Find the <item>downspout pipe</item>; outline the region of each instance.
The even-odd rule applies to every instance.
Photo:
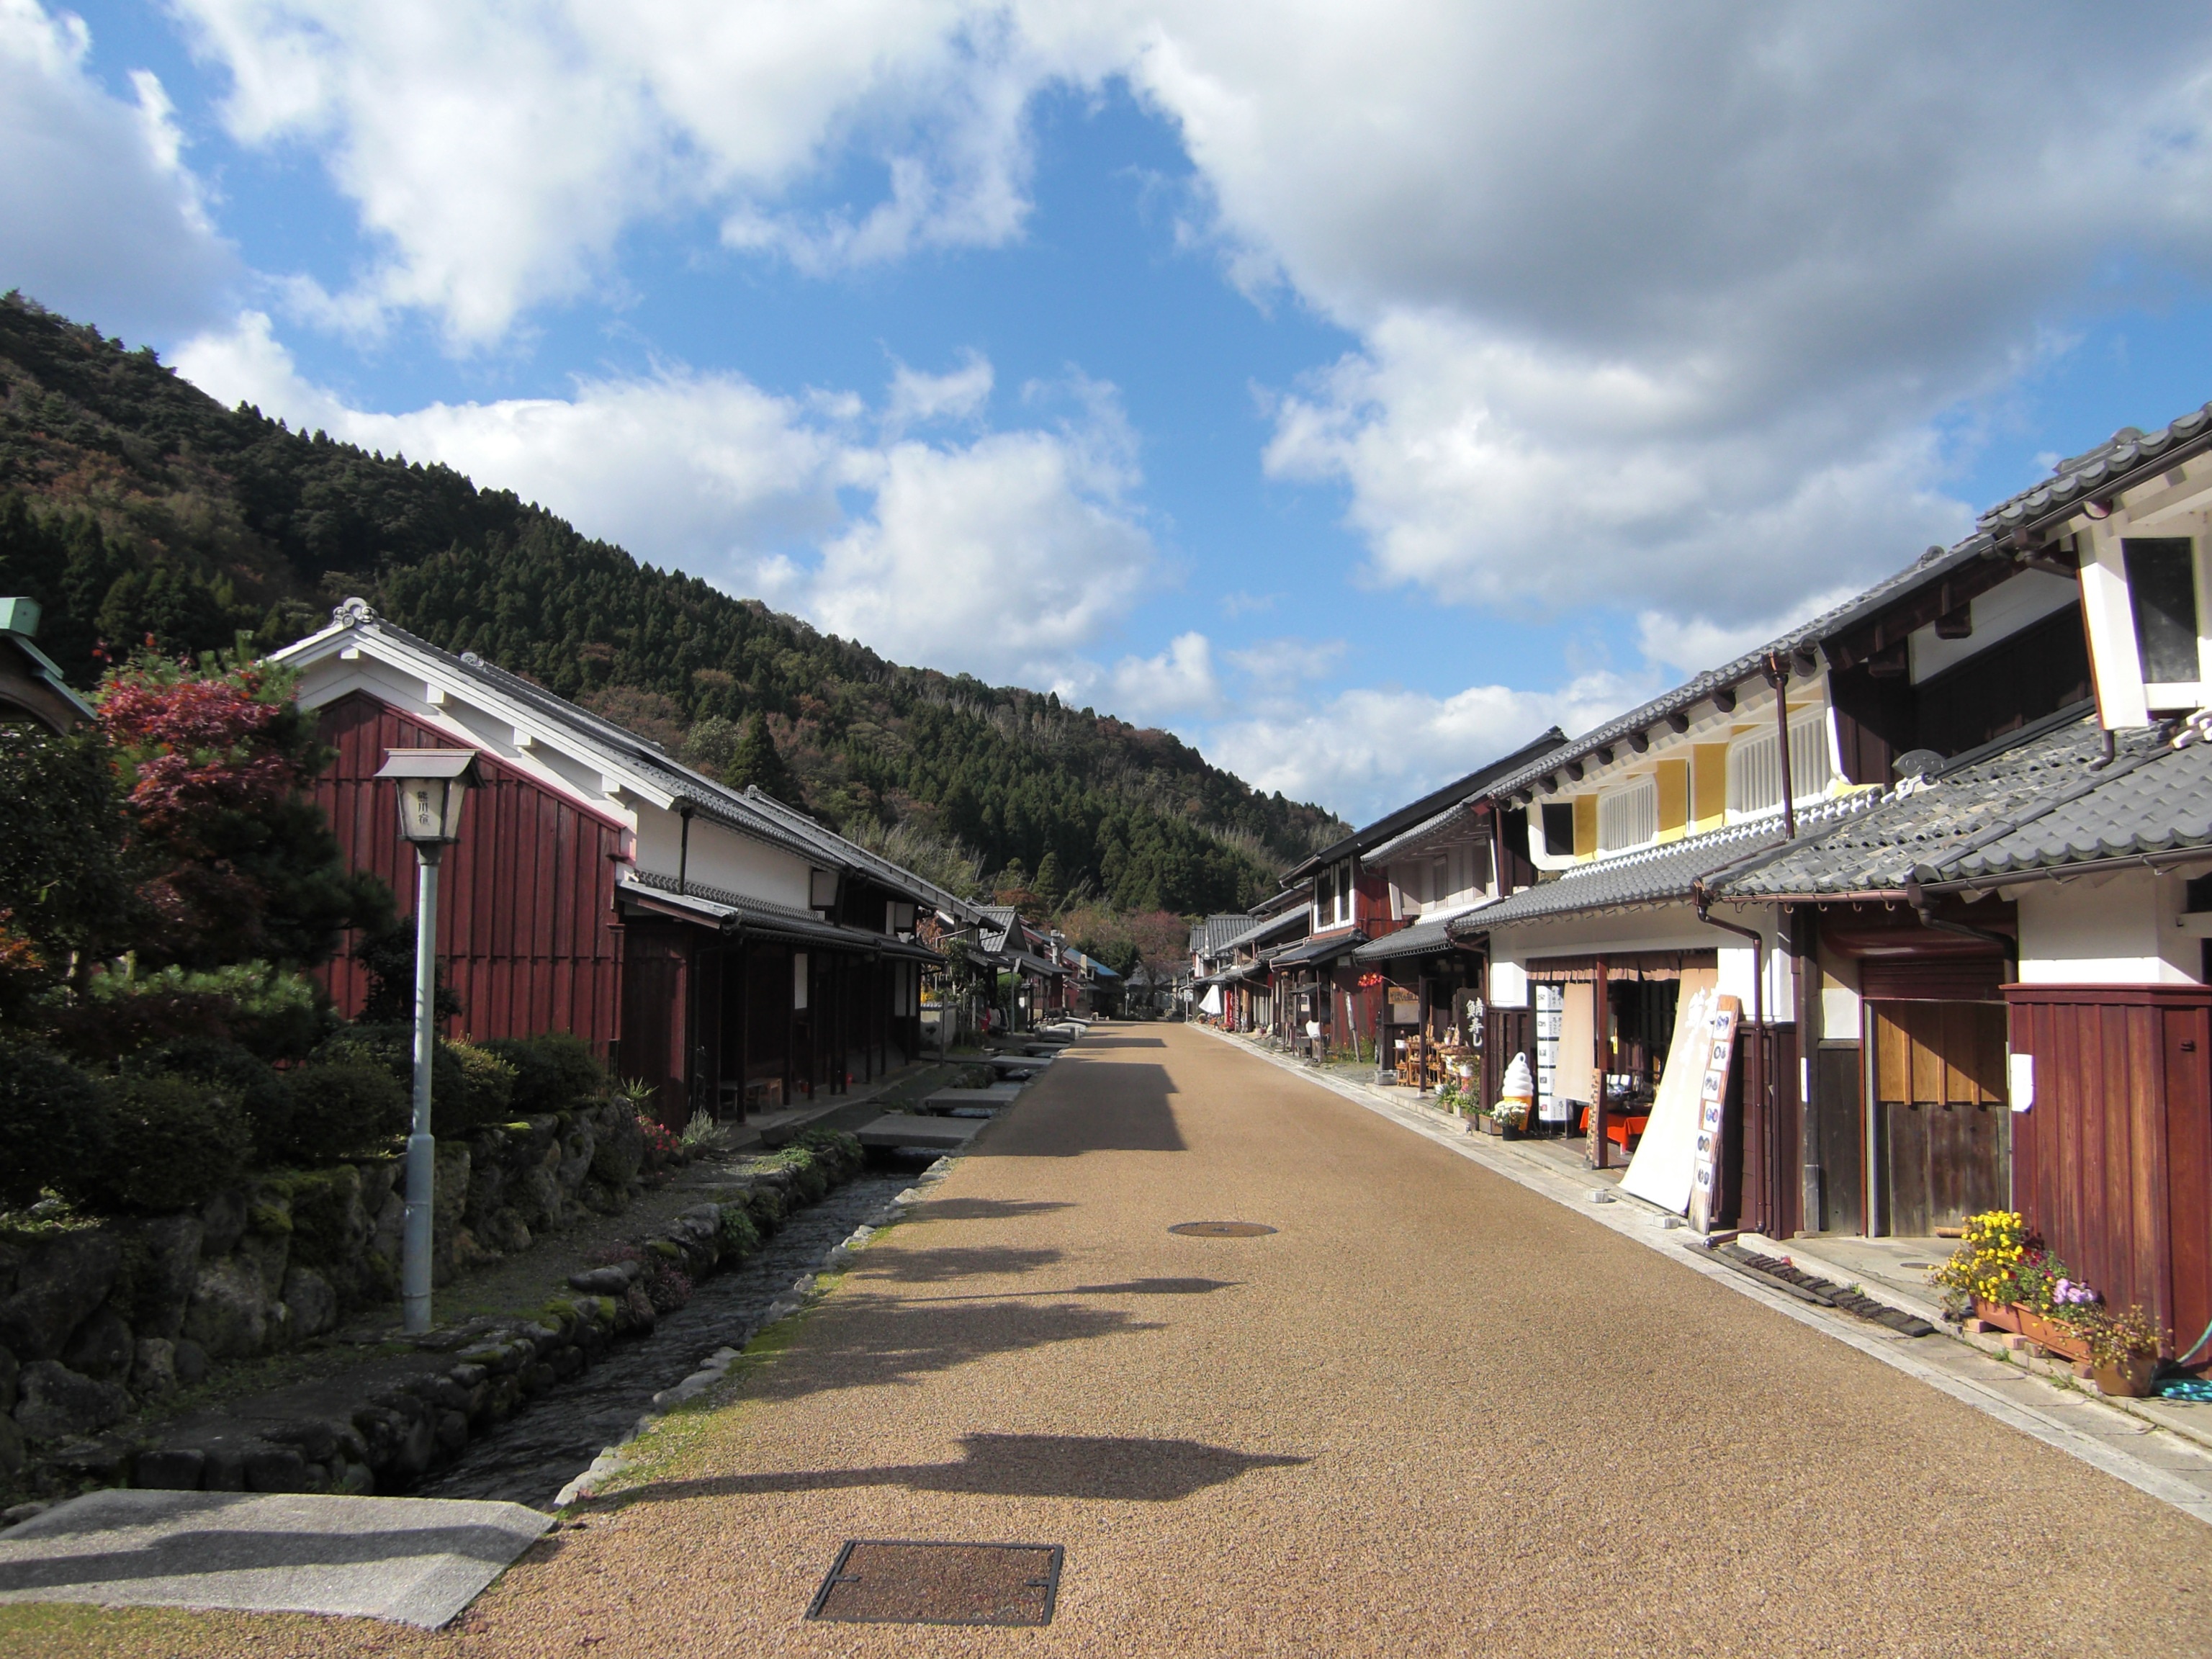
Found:
[[[688,896],[688,844],[694,810],[690,805],[679,806],[680,830],[678,887],[678,896]]]
[[[1796,831],[1794,807],[1794,783],[1790,753],[1787,691],[1791,672],[1784,654],[1777,651],[1767,653],[1765,676],[1776,695],[1780,783],[1786,841],[1795,841]]]
[[[2011,936],[1936,916],[1934,899],[1925,893],[1923,885],[1923,876],[1934,873],[1923,867],[1916,869],[1903,884],[1905,902],[1925,927],[1995,945],[2000,949],[2014,976],[2017,977],[2018,940]]]

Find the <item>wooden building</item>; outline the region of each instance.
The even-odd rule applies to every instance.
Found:
[[[481,778],[441,874],[438,949],[444,971],[464,1006],[450,1033],[484,1038],[564,1030],[587,1038],[620,1075],[652,1085],[662,1121],[678,1127],[699,1110],[728,1117],[863,1082],[919,1054],[921,976],[942,959],[916,937],[922,914],[957,928],[978,921],[973,907],[754,790],[733,791],[684,766],[648,741],[469,654],[454,656],[380,620],[360,600],[347,601],[327,629],[276,654],[301,674],[300,696],[340,757],[317,787],[349,864],[381,874],[409,909],[415,890],[412,854],[398,840],[392,785],[374,777],[392,748],[469,748]],[[365,991],[358,965],[343,956],[330,969],[331,990],[343,1009],[356,1009]]]

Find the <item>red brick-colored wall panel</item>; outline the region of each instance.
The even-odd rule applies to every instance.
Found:
[[[2212,986],[2007,986],[2013,1011],[2012,1048],[2035,1057],[2035,1104],[2014,1121],[2014,1201],[2057,1255],[2115,1305],[2141,1304],[2186,1348],[2212,1316]]]
[[[564,1030],[582,1036],[606,1054],[620,1034],[621,943],[612,898],[623,827],[547,791],[522,772],[479,751],[480,783],[465,809],[461,840],[446,853],[440,881],[439,950],[446,976],[465,1004],[452,1033],[484,1038]],[[350,867],[372,871],[392,886],[402,915],[414,914],[416,859],[398,836],[393,787],[374,778],[392,748],[454,747],[450,739],[366,694],[355,692],[320,710],[320,732],[339,757],[316,789]],[[343,955],[325,972],[325,981],[342,1011],[357,1012],[368,988],[358,965]]]

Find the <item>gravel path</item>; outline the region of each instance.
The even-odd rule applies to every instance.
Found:
[[[914,1218],[872,1246],[836,1292],[738,1382],[733,1405],[672,1425],[637,1487],[538,1547],[453,1630],[431,1636],[344,1622],[112,1614],[42,1627],[30,1651],[519,1655],[1345,1654],[2198,1654],[2212,1647],[2212,1530],[1297,1078],[1174,1026],[1102,1026],[989,1130]],[[802,1614],[842,1540],[856,1538],[1056,1542],[1067,1552],[1054,1622],[1034,1630],[806,1623]],[[1167,1227],[1197,1219],[1255,1219],[1281,1230],[1255,1239],[1177,1237]]]

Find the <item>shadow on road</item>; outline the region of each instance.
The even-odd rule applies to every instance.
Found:
[[[1082,1047],[1085,1051],[1107,1048],[1163,1048],[1166,1046],[1164,1040],[1155,1037],[1113,1037],[1101,1038],[1093,1036],[1084,1041]]]
[[[1176,1092],[1166,1067],[1154,1063],[1107,1061],[1052,1078],[1050,1089],[1027,1110],[1002,1121],[972,1146],[969,1157],[1073,1157],[1092,1152],[1185,1152],[1188,1149],[1178,1128],[1170,1098]]]
[[[1243,1452],[1192,1441],[979,1433],[963,1437],[963,1458],[946,1464],[734,1475],[655,1485],[617,1496],[612,1503],[663,1502],[697,1498],[786,1493],[892,1486],[915,1491],[1106,1501],[1172,1502],[1229,1482],[1252,1469],[1298,1467],[1310,1461],[1306,1457]]]
[[[980,1246],[905,1249],[867,1255],[851,1273],[856,1282],[941,1283],[970,1276],[1003,1275],[1032,1272],[1061,1261],[1064,1253],[1057,1249]]]
[[[840,1389],[902,1384],[991,1355],[1161,1328],[1159,1323],[1138,1320],[1124,1310],[1069,1302],[1038,1303],[1031,1299],[933,1298],[908,1302],[894,1292],[873,1292],[848,1282],[848,1291],[805,1326],[802,1345],[750,1370],[744,1393],[765,1400],[796,1400]]]
[[[1024,1200],[932,1198],[921,1213],[930,1221],[1018,1218],[1024,1216],[1074,1207],[1071,1202],[1055,1200]]]

